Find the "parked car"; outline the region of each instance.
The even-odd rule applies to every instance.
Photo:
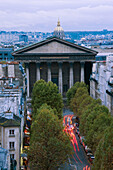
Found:
[[[88,157],[92,155],[94,154],[91,152],[89,152],[86,154]]]
[[[92,152],[90,148],[86,145],[85,148],[85,152],[88,153],[88,152]]]
[[[80,136],[80,132],[78,127],[76,127],[76,135],[77,133],[79,138]]]
[[[83,145],[84,149],[85,147],[85,142],[84,144],[85,138],[84,136],[80,136],[80,144]]]
[[[73,116],[72,117],[72,124],[77,123],[77,126],[79,126],[79,117]]]
[[[87,150],[89,151],[85,154],[88,156],[89,155],[93,155],[92,151],[91,150]]]
[[[94,159],[95,159],[94,155],[89,155],[88,158],[91,163],[93,163]]]

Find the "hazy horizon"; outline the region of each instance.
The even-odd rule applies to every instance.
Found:
[[[106,31],[107,30],[108,32],[111,31],[113,32],[113,30],[103,29],[105,28],[101,29],[103,30],[74,30],[76,31],[72,30],[74,31],[69,30],[65,31],[64,29],[64,32],[99,32]],[[50,33],[50,34],[54,32],[55,31],[48,32],[50,31],[27,31],[19,30],[21,31],[17,30],[0,30],[0,32],[4,31],[2,32],[6,31],[4,32],[37,32],[46,33]]]

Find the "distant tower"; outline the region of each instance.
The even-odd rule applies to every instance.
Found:
[[[60,22],[58,18],[57,26],[54,30],[53,36],[55,36],[59,38],[64,39],[65,37],[64,31],[62,27],[60,26]]]

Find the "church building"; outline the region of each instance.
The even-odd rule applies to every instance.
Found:
[[[47,82],[50,81],[57,84],[58,85],[59,91],[63,96],[65,96],[68,89],[72,87],[77,81],[81,81],[84,82],[89,85],[89,80],[92,69],[92,64],[95,60],[95,56],[97,55],[97,52],[93,50],[83,47],[67,41],[63,39],[64,37],[64,33],[62,27],[60,27],[60,21],[58,21],[57,27],[54,32],[54,36],[46,39],[46,40],[30,45],[13,52],[14,59],[19,62],[25,63],[27,78],[27,98],[31,97],[33,87],[34,83],[38,80],[43,79]],[[58,36],[60,35],[61,37]]]

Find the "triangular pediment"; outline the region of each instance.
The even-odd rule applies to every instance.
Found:
[[[53,41],[51,42],[50,42],[41,46],[35,48],[24,53],[84,53],[84,51],[76,48],[74,47],[68,46],[70,45],[62,44],[61,42]]]
[[[72,53],[78,54],[91,53],[96,54],[96,52],[87,48],[77,45],[73,43],[71,43],[67,41],[54,37],[47,39],[41,42],[28,46],[25,47],[16,51],[13,53],[14,55],[17,54],[24,54],[22,55],[31,54],[43,54],[47,53],[51,54],[50,53],[56,54],[67,53],[65,54]]]

